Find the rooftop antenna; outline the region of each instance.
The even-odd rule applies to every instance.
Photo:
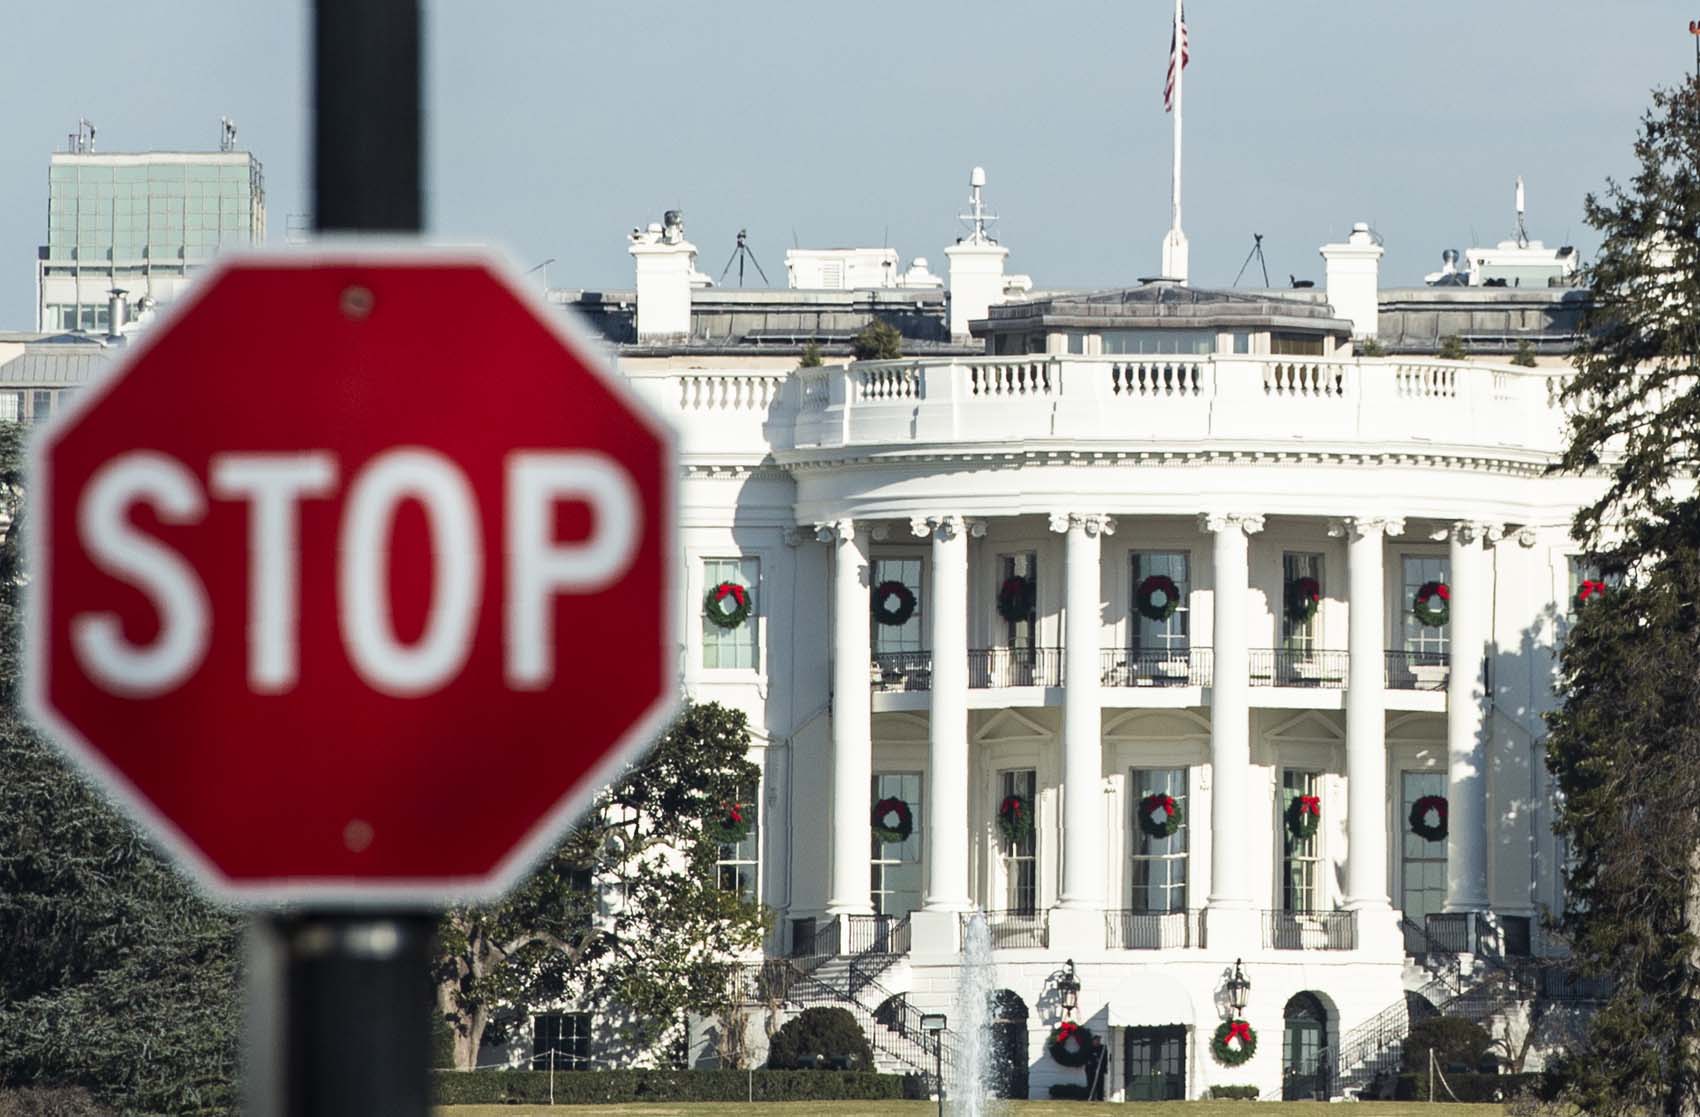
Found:
[[[1516,241],[1519,248],[1526,248],[1530,245],[1525,225],[1525,188],[1523,179],[1519,174],[1515,181],[1516,237]]]
[[[1262,273],[1264,286],[1267,289],[1270,285],[1265,257],[1261,243],[1264,236],[1260,233],[1254,233],[1254,245],[1236,276],[1233,286],[1237,287],[1241,277],[1246,269],[1254,258],[1259,262]]]
[[[221,129],[220,146],[220,152],[230,152],[235,151],[237,131],[236,123],[227,116],[220,116]]]
[[[80,154],[85,153],[94,154],[96,129],[94,124],[87,117],[79,117],[78,126],[72,142],[72,152]]]
[[[970,199],[970,212],[959,215],[959,220],[969,222],[971,231],[965,242],[971,244],[996,244],[996,240],[988,235],[987,228],[989,224],[998,220],[997,216],[986,211],[984,206],[982,193],[987,181],[985,170],[981,167],[977,166],[972,169],[970,179],[971,192]]]
[[[734,261],[738,263],[739,287],[744,287],[746,259],[753,265],[766,285],[772,286],[747,242],[747,231],[741,228],[736,235],[735,249],[720,277],[720,283],[724,286],[724,281]]]

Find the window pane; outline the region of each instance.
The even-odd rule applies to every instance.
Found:
[[[1326,593],[1326,584],[1323,579],[1323,555],[1315,553],[1298,553],[1288,552],[1283,554],[1283,599],[1280,604],[1280,621],[1281,647],[1290,651],[1311,651],[1317,647],[1317,635],[1321,614],[1321,605],[1308,620],[1298,621],[1289,615],[1285,595],[1302,577],[1315,579],[1321,592]]]
[[[1304,912],[1321,910],[1319,889],[1322,828],[1308,838],[1296,837],[1287,824],[1287,813],[1295,799],[1301,796],[1318,796],[1320,779],[1317,773],[1287,769],[1282,772],[1283,781],[1278,805],[1280,809],[1278,820],[1283,843],[1282,909],[1291,912]]]
[[[1130,787],[1133,803],[1132,876],[1129,908],[1136,912],[1161,912],[1184,911],[1187,907],[1187,861],[1190,811],[1187,794],[1187,768],[1167,768],[1163,769],[1135,769],[1130,774]],[[1176,801],[1182,823],[1175,833],[1165,838],[1155,837],[1145,832],[1137,815],[1143,800],[1149,795],[1168,795]]]
[[[704,614],[701,620],[703,655],[702,665],[706,669],[731,669],[754,670],[759,668],[759,560],[752,558],[703,559]],[[750,603],[749,617],[736,628],[723,628],[706,616],[706,597],[711,589],[724,582],[733,582],[744,587]]]
[[[1444,555],[1403,555],[1402,560],[1403,577],[1402,596],[1399,605],[1404,651],[1444,653],[1449,647],[1449,627],[1431,627],[1421,624],[1416,618],[1413,610],[1415,597],[1421,586],[1430,581],[1449,583],[1449,560]]]
[[[876,558],[872,564],[874,589],[887,582],[899,582],[914,595],[916,606],[909,618],[902,625],[894,625],[875,620],[870,611],[870,622],[873,632],[873,649],[876,654],[894,652],[919,652],[925,649],[924,602],[922,591],[922,560],[918,557]]]
[[[1037,818],[1033,817],[1033,824],[1019,841],[1010,843],[998,838],[998,846],[1005,873],[1005,906],[1008,911],[1031,915],[1037,911]],[[997,806],[1010,796],[1022,796],[1031,812],[1036,816],[1036,772],[1032,769],[1004,771],[1000,773],[1000,793]]]
[[[872,780],[870,807],[887,798],[898,798],[908,806],[912,823],[911,835],[902,842],[882,842],[871,836],[871,899],[875,913],[902,917],[920,907],[923,828],[923,791],[922,774],[917,772],[876,773]]]
[[[1165,575],[1175,583],[1179,593],[1179,605],[1174,613],[1164,620],[1153,620],[1143,615],[1134,606],[1131,633],[1133,650],[1185,651],[1189,647],[1190,596],[1189,554],[1185,552],[1136,552],[1132,553],[1132,600],[1137,601],[1138,587],[1152,575]]]
[[[1400,810],[1395,822],[1402,834],[1401,861],[1401,908],[1405,916],[1421,924],[1426,915],[1442,912],[1444,906],[1446,887],[1447,844],[1444,840],[1432,842],[1412,833],[1408,821],[1415,803],[1426,795],[1445,796],[1447,779],[1442,772],[1406,771],[1401,773],[1401,791]]]

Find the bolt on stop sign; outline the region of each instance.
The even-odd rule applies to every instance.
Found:
[[[533,306],[502,265],[484,253],[352,250],[243,256],[221,265],[37,440],[34,452],[28,688],[32,713],[215,891],[235,899],[390,904],[495,895],[583,809],[599,784],[649,743],[670,711],[674,649],[670,623],[674,471],[672,437],[555,312]]]

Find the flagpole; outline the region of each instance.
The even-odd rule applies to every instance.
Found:
[[[1186,48],[1181,39],[1182,8],[1183,0],[1175,0],[1173,40],[1176,57],[1172,60],[1176,70],[1174,79],[1173,132],[1172,230],[1178,234],[1182,226],[1182,211],[1181,194],[1183,90]]]

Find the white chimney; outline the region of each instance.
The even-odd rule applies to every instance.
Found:
[[[1327,297],[1337,316],[1352,321],[1354,338],[1374,338],[1377,333],[1379,306],[1379,261],[1385,250],[1376,241],[1367,223],[1355,223],[1347,242],[1323,245],[1319,250],[1325,262],[1325,284]]]
[[[686,337],[691,332],[691,294],[695,272],[696,247],[684,239],[681,211],[667,211],[665,224],[652,223],[644,230],[633,230],[628,251],[635,259],[638,340]]]
[[[960,217],[973,223],[970,235],[945,250],[948,262],[950,319],[952,340],[965,340],[970,337],[969,324],[972,320],[985,318],[990,307],[1004,302],[1006,283],[1002,268],[1009,251],[991,239],[986,231],[987,224],[997,218],[985,212],[982,194],[987,179],[983,168],[975,167],[971,173],[971,212]]]

